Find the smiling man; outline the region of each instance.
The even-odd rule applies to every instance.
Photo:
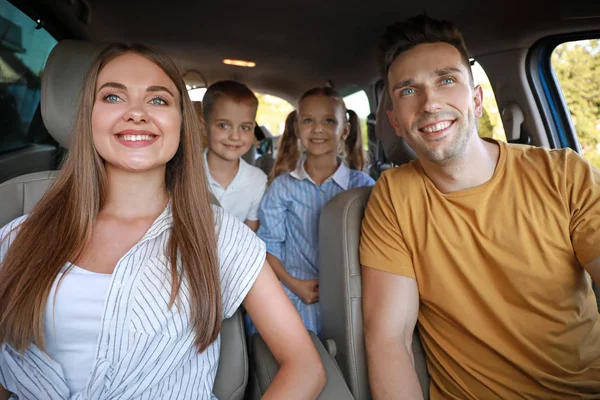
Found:
[[[393,128],[415,151],[419,160],[385,172],[373,190],[362,225],[361,252],[364,323],[370,385],[375,399],[423,398],[414,368],[411,346],[412,334],[417,322],[431,379],[430,399],[600,398],[600,319],[589,275],[600,285],[600,171],[570,149],[555,150],[508,144],[477,136],[477,120],[482,114],[482,89],[474,85],[466,48],[460,32],[449,23],[420,16],[387,28],[384,73],[392,106],[387,113]]]

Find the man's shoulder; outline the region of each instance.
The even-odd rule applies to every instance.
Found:
[[[380,177],[378,183],[381,181],[390,183],[396,186],[403,186],[408,183],[412,180],[422,180],[423,172],[419,165],[418,160],[412,160],[412,161],[390,169],[383,172]]]

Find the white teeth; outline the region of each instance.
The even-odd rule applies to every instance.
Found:
[[[435,124],[435,125],[420,129],[424,132],[428,133],[432,133],[440,131],[448,127],[453,123],[449,121],[446,121]]]
[[[153,138],[153,136],[149,135],[120,135],[119,138],[124,141],[137,141],[152,140]]]

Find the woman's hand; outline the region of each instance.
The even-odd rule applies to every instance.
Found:
[[[262,399],[316,399],[325,385],[326,377],[324,369],[319,356],[301,319],[271,268],[266,261],[256,281],[246,297],[243,305],[281,368],[279,370]]]

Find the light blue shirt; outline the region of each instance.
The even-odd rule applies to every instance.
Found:
[[[304,170],[304,162],[301,162],[295,171],[281,175],[274,181],[268,190],[259,209],[260,228],[257,234],[266,244],[267,252],[278,258],[291,276],[303,280],[319,279],[318,245],[319,241],[319,220],[322,209],[326,203],[338,194],[352,188],[374,185],[374,180],[365,173],[349,169],[342,161],[334,174],[323,182],[319,187]],[[318,303],[307,305],[288,289],[284,286],[286,292],[298,311],[307,329],[319,334],[321,325],[320,307]],[[248,319],[246,326],[249,335],[257,331]]]

